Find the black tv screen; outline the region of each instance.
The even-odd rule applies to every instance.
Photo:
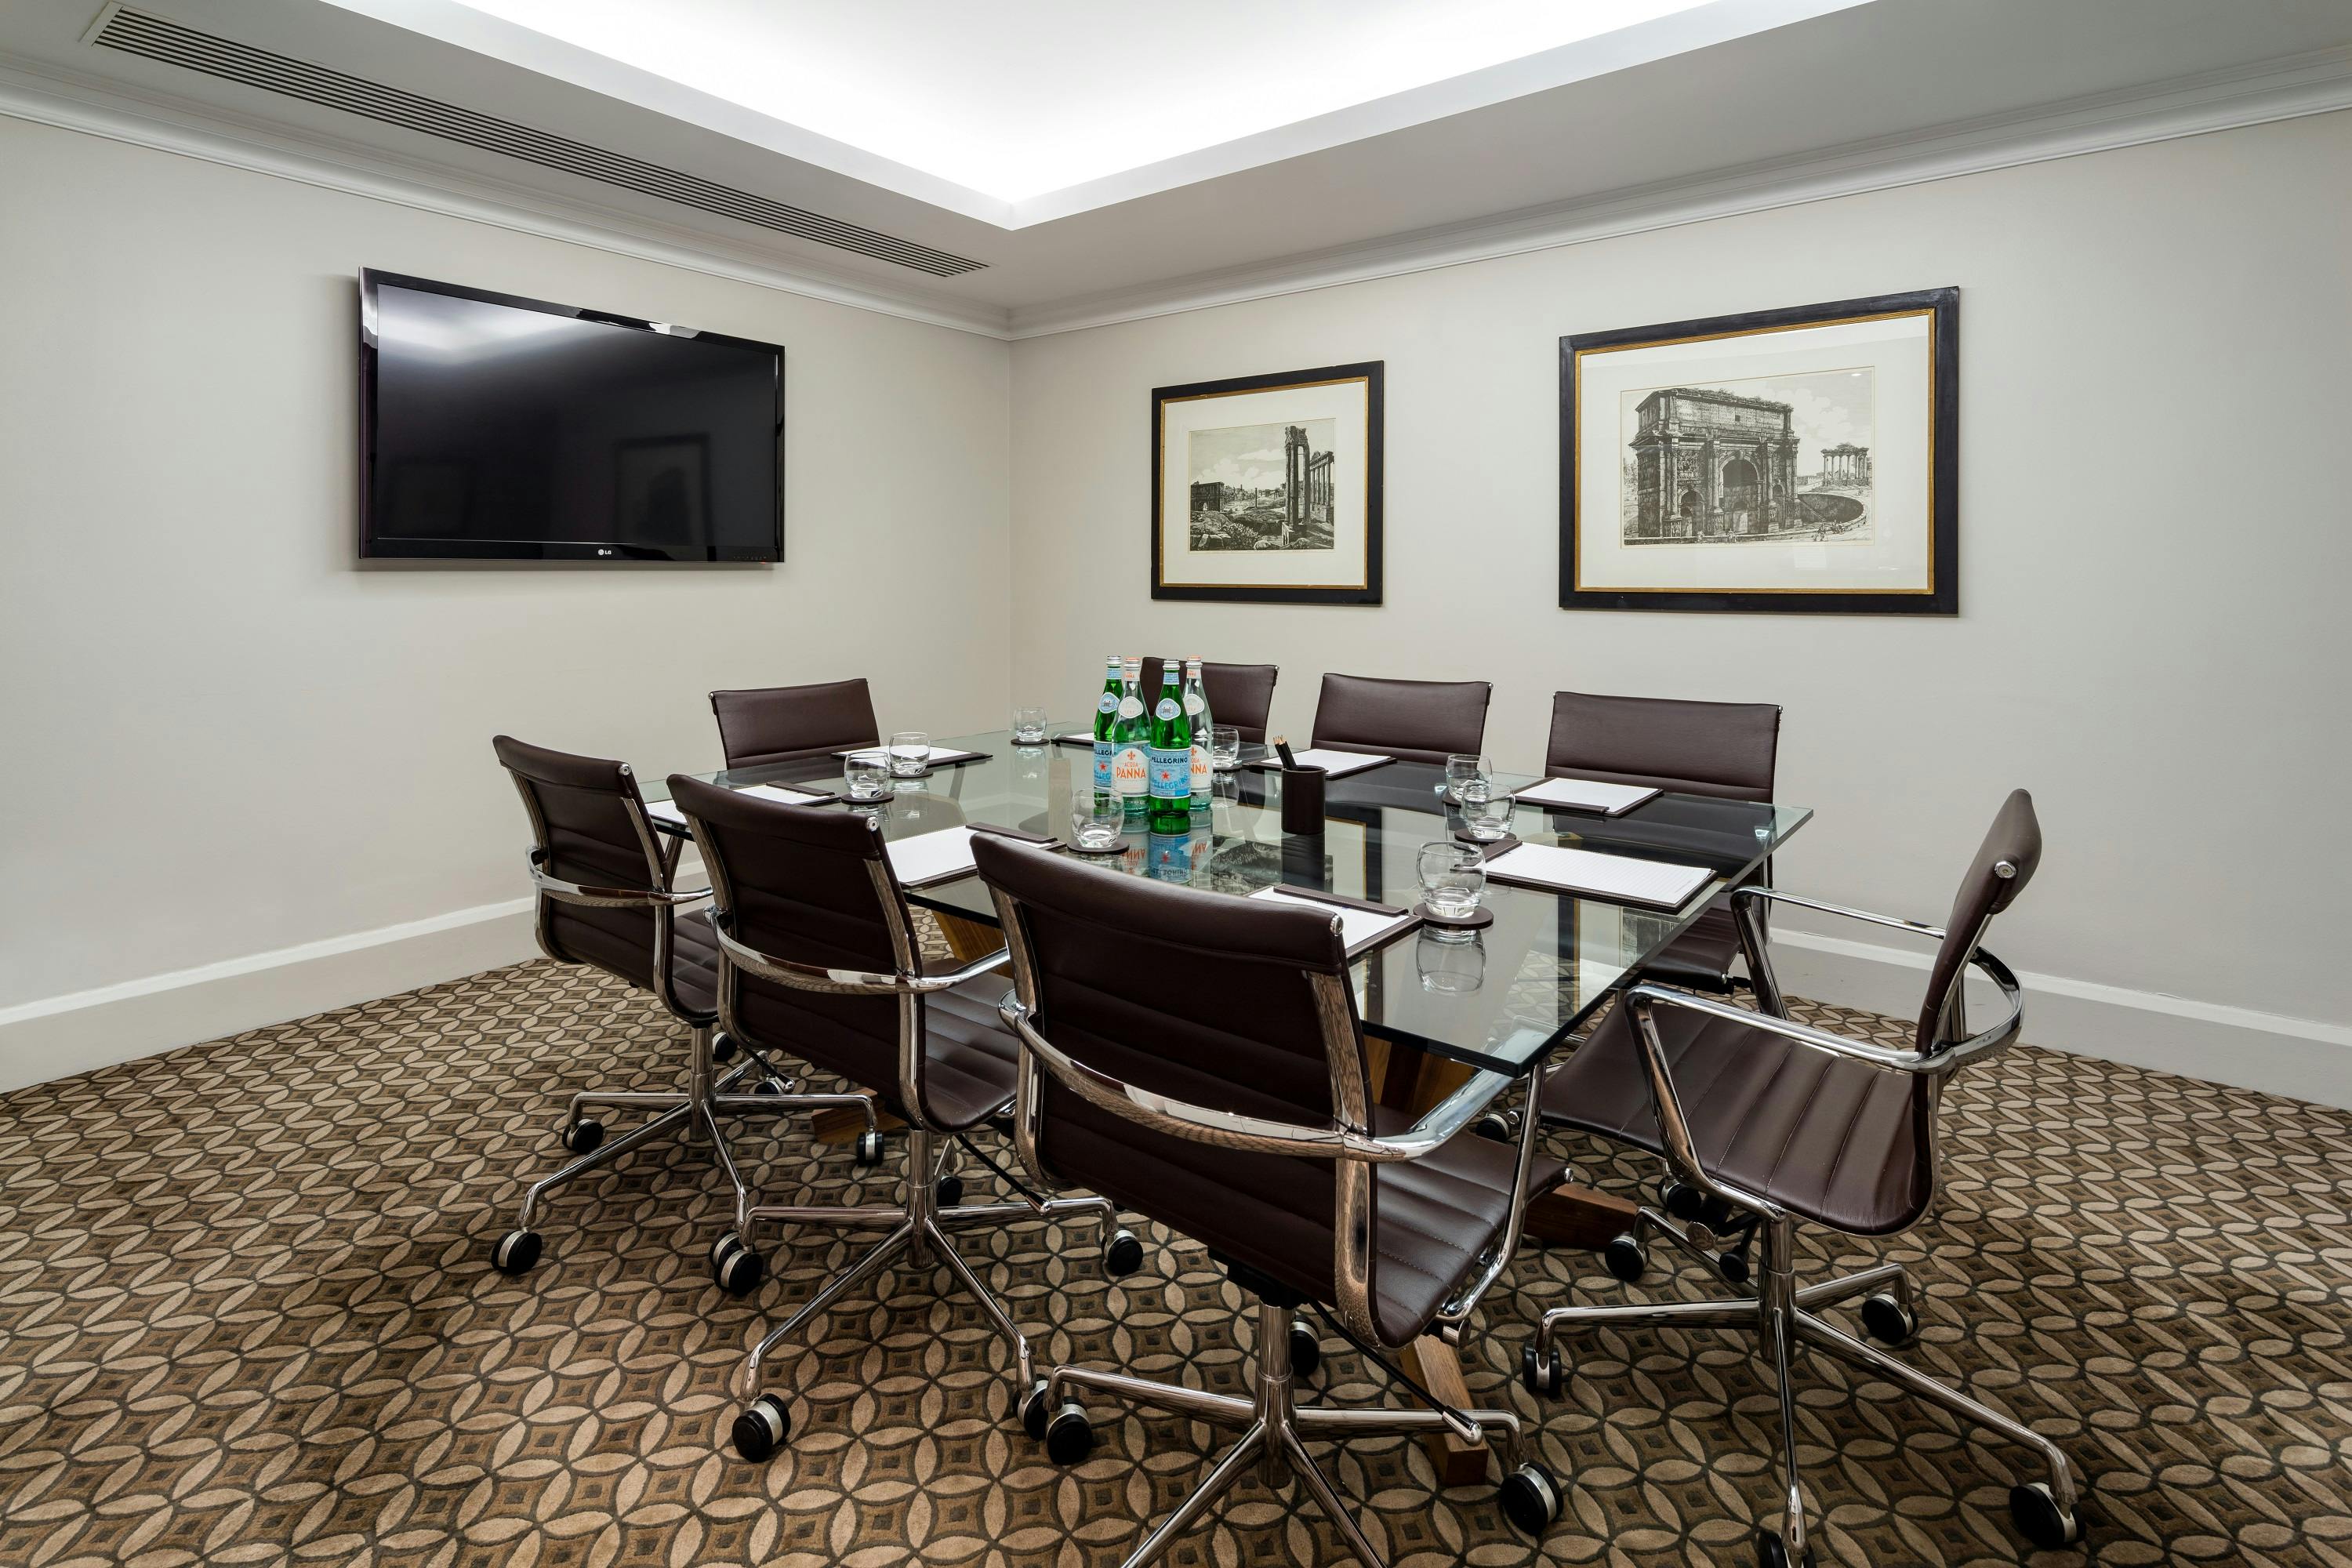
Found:
[[[773,562],[782,559],[782,350],[779,346],[367,269],[362,273],[362,555],[370,556],[645,561]]]

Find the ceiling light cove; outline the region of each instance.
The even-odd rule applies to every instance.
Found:
[[[781,151],[1015,227],[1379,133],[1858,4],[1863,0],[1193,0],[1179,7],[1068,0],[332,0],[344,7],[677,114],[697,96],[734,110],[723,130],[743,135],[742,111],[803,137],[760,137]],[[638,79],[690,89],[685,96],[630,89]],[[977,200],[940,200],[941,185]],[[851,156],[824,158],[824,142]]]

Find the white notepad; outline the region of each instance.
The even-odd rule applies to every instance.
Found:
[[[976,868],[971,844],[973,830],[968,826],[956,826],[887,843],[886,851],[902,886],[917,887],[973,874]]]
[[[1295,762],[1301,766],[1322,767],[1334,778],[1391,762],[1393,758],[1387,755],[1371,755],[1326,749],[1310,748],[1294,753]],[[1270,760],[1275,766],[1280,766],[1278,756]]]
[[[762,784],[743,787],[734,793],[793,805],[809,805],[826,801],[833,798],[829,792],[799,790],[787,786]],[[683,828],[687,826],[684,813],[672,802],[665,800],[647,803],[647,814],[656,821],[668,823]]]
[[[1714,878],[1706,868],[1609,855],[1562,847],[1522,844],[1486,862],[1486,872],[1491,879],[1545,888],[1666,910],[1678,910]]]
[[[977,754],[965,750],[931,745],[927,748],[926,765],[944,760],[971,757]],[[866,760],[887,762],[890,756],[887,747],[875,747],[835,753],[845,760]]]
[[[1341,919],[1343,946],[1350,957],[1379,942],[1416,919],[1410,911],[1393,916],[1332,903],[1268,887],[1247,896],[1253,900],[1309,908],[1328,916],[1335,914]]]
[[[835,797],[834,792],[816,789],[805,790],[788,785],[760,784],[742,787],[735,792],[741,795],[777,801],[790,805],[805,805],[828,802]]]
[[[1554,778],[1515,791],[1515,797],[1519,803],[1597,812],[1614,817],[1663,793],[1659,788],[1572,778]]]

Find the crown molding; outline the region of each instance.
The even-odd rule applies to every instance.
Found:
[[[870,279],[801,263],[793,265],[620,208],[583,200],[560,198],[503,183],[461,176],[324,137],[298,139],[280,131],[158,97],[148,98],[61,73],[37,72],[0,66],[0,115],[752,285],[821,301],[1001,340],[1008,335],[1008,313],[1000,306],[922,290],[881,289]]]
[[[1093,296],[1017,308],[1011,312],[1011,337],[1017,341],[1379,279],[1850,195],[2265,123],[2352,108],[2352,47],[2336,47],[2065,101],[2024,112],[1971,120],[1911,133],[1493,216]]]

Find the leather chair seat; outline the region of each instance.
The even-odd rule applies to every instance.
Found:
[[[1920,1217],[1931,1194],[1929,1124],[1934,1113],[1932,1081],[1826,1055],[1743,1025],[1671,1007],[1658,1007],[1654,1016],[1698,1161],[1713,1175],[1803,1216],[1858,1236],[1891,1235]],[[1629,1009],[1620,1005],[1550,1079],[1540,1110],[1546,1120],[1655,1152],[1664,1152]]]
[[[1005,1027],[997,1005],[1013,988],[1011,974],[999,972],[930,996],[926,1002],[926,1035],[929,1060],[925,1086],[932,1125],[945,1131],[963,1131],[981,1123],[1012,1098],[1017,1082],[1019,1046],[1016,1037]]]
[[[1740,952],[1735,918],[1727,898],[1711,902],[1683,931],[1643,966],[1643,978],[1688,989],[1727,994],[1730,966]]]
[[[708,905],[690,905],[676,912],[670,952],[670,976],[674,994],[688,1012],[716,1020],[719,951],[707,914]]]
[[[1392,1162],[1376,1166],[1373,1308],[1383,1338],[1399,1345],[1417,1335],[1470,1270],[1507,1220],[1517,1148],[1465,1132],[1420,1160]],[[1530,1194],[1547,1193],[1566,1177],[1566,1163],[1538,1152],[1530,1170]],[[1375,1131],[1382,1136],[1404,1131],[1412,1120],[1402,1112],[1380,1107],[1374,1114]]]

